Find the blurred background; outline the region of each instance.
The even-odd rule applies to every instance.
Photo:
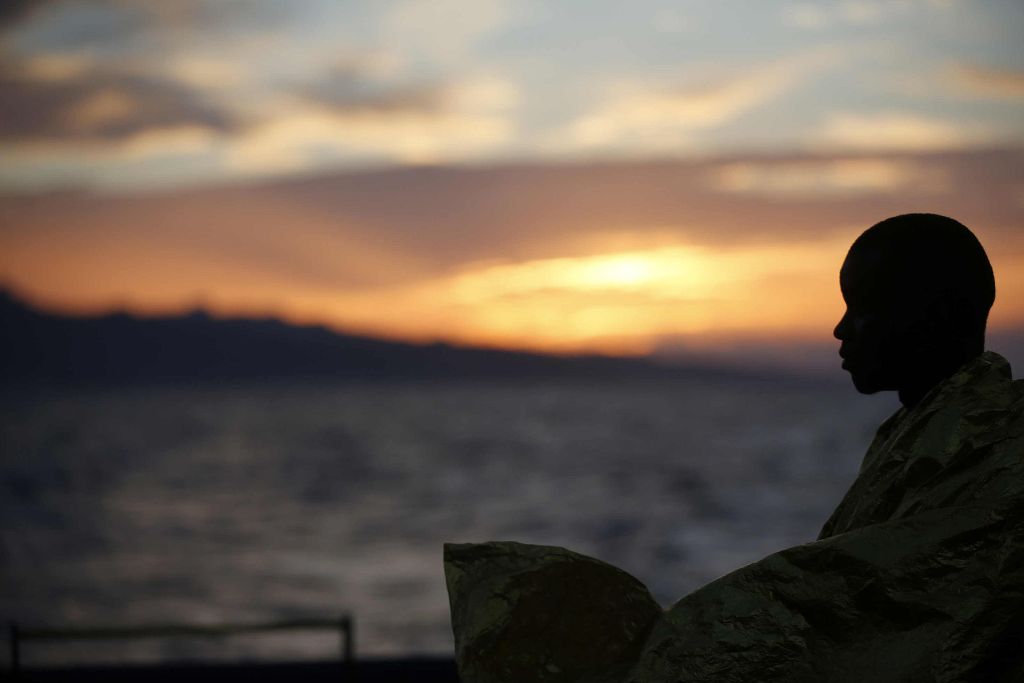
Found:
[[[4,386],[0,394],[0,617],[34,625],[201,623],[354,613],[360,654],[451,653],[441,543],[500,539],[569,546],[631,571],[665,605],[722,574],[780,548],[811,540],[853,477],[876,426],[898,406],[893,396],[859,396],[839,368],[831,331],[843,311],[837,274],[849,244],[863,229],[892,214],[920,211],[948,214],[974,229],[989,253],[998,279],[988,345],[1024,369],[1024,7],[1018,0],[654,1],[410,0],[351,2],[328,0],[6,0],[0,7],[0,332]],[[137,651],[34,647],[27,661],[195,657],[201,645],[172,641]],[[222,656],[321,657],[333,653],[333,640],[292,639],[217,647]]]

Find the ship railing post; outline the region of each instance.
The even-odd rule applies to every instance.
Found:
[[[350,614],[346,614],[341,616],[338,623],[340,639],[340,646],[343,663],[343,667],[346,674],[346,680],[356,680],[354,645],[354,621]]]
[[[17,677],[20,672],[20,635],[18,626],[16,622],[11,622],[9,627],[10,645],[10,665],[12,676]]]

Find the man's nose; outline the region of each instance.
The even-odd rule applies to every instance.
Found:
[[[847,311],[838,322],[833,331],[833,336],[837,339],[841,341],[845,339],[847,330],[849,316],[849,312]]]

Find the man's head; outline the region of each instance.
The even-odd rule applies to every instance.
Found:
[[[833,332],[841,342],[840,353],[857,389],[863,393],[891,390],[919,394],[983,351],[985,323],[996,293],[991,265],[979,241],[965,226],[950,218],[933,214],[906,214],[887,219],[866,230],[852,245],[840,272],[840,283],[847,310]]]

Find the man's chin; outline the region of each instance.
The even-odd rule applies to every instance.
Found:
[[[850,371],[851,379],[857,391],[863,394],[873,394],[885,390],[884,386],[873,378],[864,376],[855,372]]]

